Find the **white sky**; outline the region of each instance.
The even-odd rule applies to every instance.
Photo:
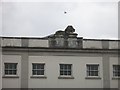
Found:
[[[76,30],[76,34],[77,32],[79,37],[88,38],[98,38],[113,39],[117,39],[118,37],[118,0],[103,0],[105,1],[99,0],[94,0],[94,2],[91,0],[91,2],[87,0],[80,0],[80,2],[79,2],[76,0],[73,1],[71,0],[68,3],[68,0],[56,2],[52,0],[48,2],[48,0],[44,0],[44,2],[41,0],[28,0],[3,0],[1,4],[0,2],[0,13],[2,16],[0,22],[1,24],[2,22],[2,30],[0,33],[4,36],[21,36],[27,37],[25,36],[34,37],[44,37],[51,34],[55,33],[58,30],[64,30],[68,25],[72,25]],[[66,13],[68,14],[64,14],[64,11],[68,12]]]

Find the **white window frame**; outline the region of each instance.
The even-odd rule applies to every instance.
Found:
[[[43,76],[44,78],[45,74],[45,63],[32,63],[32,76],[41,76],[39,77]],[[44,70],[44,75],[33,75],[33,64],[40,64],[44,65],[44,69],[40,69],[40,70]],[[36,70],[37,70],[37,69],[36,68]]]
[[[4,64],[4,76],[17,76],[18,74],[18,63],[6,62]],[[16,69],[13,69],[17,71],[16,72],[16,74],[5,74],[5,70],[12,70],[12,69],[7,69],[5,68],[5,64],[16,64]]]
[[[119,64],[114,64],[113,66],[112,64],[113,72],[113,78],[120,78],[120,76],[116,76],[115,77],[114,72],[120,72],[120,71],[116,71],[114,70],[114,66],[120,66]]]
[[[100,77],[100,64],[86,64],[86,77],[97,77],[95,78]],[[97,65],[98,66],[98,70],[90,70],[93,71],[97,71],[98,72],[98,76],[92,76],[88,74],[89,70],[87,69],[88,67],[87,66],[90,65]]]
[[[66,64],[62,63],[60,64],[59,65],[59,76],[62,77],[73,77],[73,64]],[[60,65],[71,65],[71,75],[61,75],[60,70],[61,72]]]

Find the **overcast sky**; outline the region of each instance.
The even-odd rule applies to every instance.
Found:
[[[23,37],[21,36],[27,37],[25,36],[32,37],[44,37],[51,34],[55,33],[58,30],[64,30],[68,25],[72,25],[73,26],[78,34],[79,37],[90,38],[98,38],[113,39],[117,39],[118,37],[118,2],[117,2],[114,0],[113,1],[111,0],[113,2],[107,2],[109,1],[103,2],[32,2],[29,1],[25,2],[9,2],[11,1],[2,2],[2,5],[0,3],[0,9],[3,8],[0,11],[1,14],[2,12],[2,35],[5,36],[18,36]],[[64,12],[67,12],[65,15]]]

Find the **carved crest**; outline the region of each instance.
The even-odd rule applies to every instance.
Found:
[[[65,30],[65,33],[70,34],[75,32],[75,30],[72,26],[68,26]]]

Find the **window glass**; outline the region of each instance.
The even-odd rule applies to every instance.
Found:
[[[72,70],[71,69],[72,65],[70,64],[60,64],[60,75],[67,75],[65,76],[70,75],[72,74]]]
[[[17,63],[7,63],[3,64],[5,65],[5,75],[16,75],[17,73]]]
[[[87,67],[87,76],[99,76],[99,67],[98,69],[99,65],[92,65],[88,64]]]
[[[113,65],[113,76],[116,77],[120,77],[120,65]]]
[[[32,72],[33,75],[44,75],[44,64],[32,64],[33,69]]]

